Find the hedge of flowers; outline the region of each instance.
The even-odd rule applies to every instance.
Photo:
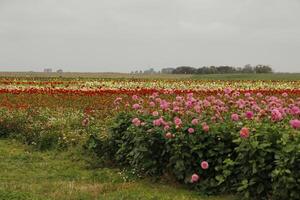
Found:
[[[196,96],[192,93],[185,95],[179,95],[167,96],[156,93],[146,96],[133,95],[131,101],[118,98],[114,102],[117,108],[121,110],[111,126],[109,135],[104,139],[90,138],[93,144],[92,148],[102,159],[112,161],[119,165],[135,170],[141,176],[169,176],[195,189],[208,194],[223,193],[240,193],[244,199],[300,199],[300,193],[300,102],[300,98],[286,93],[275,96],[271,95],[264,95],[260,92],[242,93],[231,89],[226,89],[213,96]]]

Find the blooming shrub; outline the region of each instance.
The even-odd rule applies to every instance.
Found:
[[[225,91],[213,96],[196,97],[192,94],[165,99],[162,95],[154,94],[144,98],[136,96],[130,103],[136,105],[134,109],[129,105],[125,111],[121,111],[112,124],[110,133],[106,139],[98,141],[98,149],[106,149],[106,151],[98,151],[100,156],[104,156],[103,152],[107,153],[105,157],[122,166],[129,166],[143,176],[159,176],[167,174],[175,177],[177,181],[188,185],[193,188],[208,194],[223,193],[240,193],[246,199],[299,199],[300,172],[298,171],[300,158],[299,150],[300,138],[298,124],[300,115],[298,111],[300,104],[299,98],[291,99],[288,95],[272,96],[253,93],[241,94],[235,90]],[[152,102],[156,102],[154,106]]]

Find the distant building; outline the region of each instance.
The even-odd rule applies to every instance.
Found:
[[[173,68],[163,68],[161,71],[162,74],[172,74],[175,69]]]
[[[62,72],[63,74],[63,70],[62,69],[58,69],[56,72],[61,74]]]
[[[52,68],[45,68],[44,71],[46,73],[52,73]]]

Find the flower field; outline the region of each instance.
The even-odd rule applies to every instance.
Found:
[[[132,170],[138,177],[146,177],[167,178],[205,194],[223,194],[232,193],[243,196],[244,199],[300,199],[300,81],[233,81],[181,80],[107,79],[57,79],[1,78],[0,83],[0,137],[15,138],[40,150],[55,148],[62,149],[80,145],[97,156],[98,162],[104,164],[108,163]]]

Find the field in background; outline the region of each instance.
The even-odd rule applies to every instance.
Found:
[[[128,78],[141,79],[187,79],[210,80],[300,80],[300,73],[285,73],[263,74],[213,74],[201,75],[167,74],[137,74],[115,73],[87,73],[73,72],[55,73],[33,72],[0,72],[0,77],[42,77],[46,78],[50,77],[55,78],[123,78],[130,79]]]

